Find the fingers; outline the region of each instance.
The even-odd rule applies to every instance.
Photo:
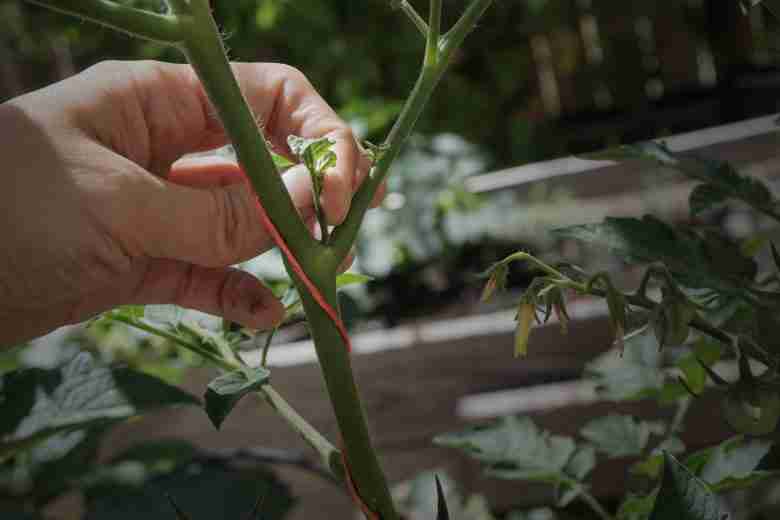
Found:
[[[183,160],[176,164],[169,175],[170,180],[163,180],[147,175],[141,179],[142,188],[126,190],[124,195],[133,201],[135,215],[131,232],[136,250],[149,257],[174,259],[207,267],[219,267],[237,263],[254,257],[273,246],[272,241],[261,224],[258,201],[237,164],[218,158]],[[284,176],[285,183],[304,220],[308,220],[313,216],[310,182],[305,173],[295,169]]]
[[[249,328],[260,329],[267,329],[277,324],[284,318],[284,309],[282,305],[262,282],[249,273],[233,268],[206,268],[183,262],[159,259],[150,261],[139,285],[132,295],[130,304],[173,304],[223,317]]]

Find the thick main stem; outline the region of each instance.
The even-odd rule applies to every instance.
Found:
[[[211,15],[208,0],[193,0],[190,4],[191,21],[185,23],[186,39],[184,45],[184,51],[190,63],[197,73],[236,151],[239,161],[248,177],[263,207],[301,264],[306,268],[314,261],[315,253],[319,244],[313,240],[297,212],[276,168],[266,143],[229,64],[219,31]]]
[[[364,412],[354,379],[350,356],[339,332],[333,321],[305,290],[299,287],[304,307],[314,340],[316,351],[321,364],[326,385],[342,437],[342,448],[353,480],[361,499],[370,510],[378,514],[382,520],[398,520],[399,516],[395,509],[386,479],[382,471],[368,431]],[[337,305],[335,277],[314,277],[331,307]]]

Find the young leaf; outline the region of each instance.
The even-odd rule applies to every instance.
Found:
[[[615,338],[615,342],[622,352],[624,348],[624,339],[626,328],[626,307],[624,295],[616,290],[610,282],[607,288],[607,301],[609,312],[610,321]]]
[[[484,302],[488,301],[492,296],[494,292],[502,290],[505,288],[508,274],[508,266],[503,263],[498,263],[492,270],[483,290],[481,297],[481,301]]]
[[[270,379],[270,372],[261,366],[254,368],[244,368],[221,375],[209,383],[205,396],[205,409],[214,426],[218,429],[242,397],[249,393],[258,389]]]
[[[439,445],[460,449],[474,458],[486,464],[488,474],[497,478],[535,481],[553,483],[557,482],[576,450],[576,445],[571,438],[554,435],[537,427],[530,418],[509,416],[502,418],[488,425],[472,427],[461,432],[441,435],[435,438],[434,442]]]
[[[729,516],[722,507],[718,499],[706,485],[670,454],[664,453],[664,473],[653,510],[650,515],[650,520],[728,520]]]
[[[437,475],[435,479],[437,495],[437,501],[438,505],[437,510],[437,520],[450,520],[449,512],[447,506],[445,495],[440,481]]]
[[[516,318],[517,324],[515,332],[515,338],[514,357],[526,357],[528,350],[528,344],[535,313],[534,304],[523,300],[520,305]]]
[[[58,433],[114,422],[136,416],[148,411],[174,405],[196,405],[200,402],[193,396],[148,375],[125,368],[111,368],[98,364],[89,353],[81,353],[64,365],[55,369],[28,369],[7,374],[0,378],[0,451],[7,454],[39,442]]]
[[[580,431],[581,436],[592,443],[596,449],[612,458],[641,455],[647,445],[651,433],[656,429],[654,425],[644,421],[640,421],[630,416],[618,415],[609,415],[588,421]]]

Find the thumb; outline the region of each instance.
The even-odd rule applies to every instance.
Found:
[[[254,257],[268,249],[274,244],[261,224],[258,201],[241,169],[236,164],[221,158],[189,159],[175,163],[167,180],[158,181],[156,188],[143,195],[148,199],[143,201],[141,218],[143,242],[140,246],[148,257],[174,259],[209,267],[219,267],[237,263]],[[304,215],[311,212],[311,196],[307,187],[298,182],[287,182],[294,203]]]

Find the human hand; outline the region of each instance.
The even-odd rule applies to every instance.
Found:
[[[284,310],[269,290],[251,274],[229,267],[266,251],[273,244],[260,223],[256,197],[237,166],[224,160],[178,160],[185,154],[225,145],[226,137],[196,77],[189,66],[147,62],[105,62],[63,82],[0,105],[5,182],[0,194],[0,346],[24,341],[69,323],[77,323],[120,304],[172,303],[222,316],[251,328],[265,328],[279,321]],[[286,137],[291,134],[310,138],[328,136],[336,141],[337,166],[326,175],[321,201],[330,224],[337,224],[346,216],[352,194],[370,167],[360,152],[349,128],[322,99],[299,71],[281,64],[236,64],[234,68],[247,100],[277,153],[287,154]],[[303,168],[291,168],[283,179],[303,219],[313,228],[315,221],[309,175]]]

